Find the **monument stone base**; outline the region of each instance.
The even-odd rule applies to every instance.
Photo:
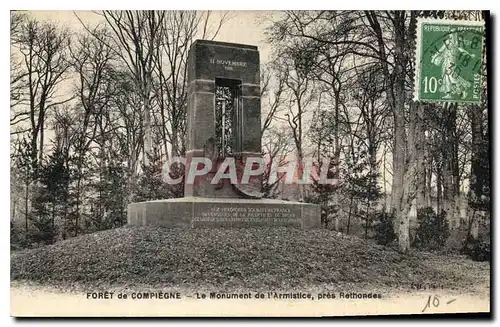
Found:
[[[194,228],[199,227],[210,228],[267,227],[292,227],[304,229],[321,228],[321,218],[320,206],[315,204],[269,199],[210,198],[194,197],[181,198],[132,203],[128,205],[128,225],[135,226],[154,225],[167,227]]]

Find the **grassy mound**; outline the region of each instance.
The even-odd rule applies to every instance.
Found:
[[[296,288],[323,285],[370,287],[393,287],[409,289],[419,284],[430,285],[452,289],[476,283],[489,281],[489,263],[474,263],[461,257],[447,257],[426,253],[414,252],[408,255],[403,255],[394,250],[376,245],[372,242],[326,230],[307,231],[288,228],[208,229],[166,229],[154,227],[125,227],[82,236],[37,249],[16,251],[11,254],[11,279],[56,285],[83,285],[88,286],[111,285],[148,285],[153,287],[180,286],[209,286],[231,288]]]

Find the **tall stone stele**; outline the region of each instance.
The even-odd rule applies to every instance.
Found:
[[[192,183],[185,182],[185,198],[169,199],[128,204],[128,225],[158,225],[170,227],[237,227],[284,226],[308,229],[321,227],[319,205],[262,198],[261,189],[261,175],[252,176],[248,183],[240,183],[243,169],[247,162],[261,157],[261,114],[259,53],[257,46],[201,40],[197,40],[191,46],[188,57],[188,97],[187,122],[186,177],[191,168],[201,169],[199,159],[206,158],[212,162],[211,170],[202,176],[197,176]],[[216,183],[211,182],[226,158],[231,158],[235,162],[237,181],[233,183],[229,178],[221,179]]]

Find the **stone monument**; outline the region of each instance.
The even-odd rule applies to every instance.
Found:
[[[183,198],[169,199],[132,203],[128,205],[128,224],[137,226],[144,225],[159,225],[169,227],[236,227],[285,226],[307,229],[320,227],[320,206],[307,203],[267,199],[263,199],[260,191],[261,175],[257,158],[261,159],[260,82],[259,53],[256,46],[200,40],[196,40],[191,46],[188,57],[187,145],[185,163],[185,193]],[[233,178],[220,178],[220,172],[228,172],[224,176],[229,176],[231,168],[235,170]],[[245,168],[251,172],[246,182],[242,182],[242,175]],[[204,170],[204,174],[196,175],[190,181],[188,177],[191,172]],[[234,165],[222,166],[228,162]],[[212,164],[207,166],[207,159]]]

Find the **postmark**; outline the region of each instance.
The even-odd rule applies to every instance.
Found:
[[[482,94],[481,87],[483,78],[482,73],[483,48],[484,36],[484,21],[478,21],[436,19],[420,18],[417,24],[415,68],[414,101],[427,102],[447,102],[470,103],[480,103]]]

